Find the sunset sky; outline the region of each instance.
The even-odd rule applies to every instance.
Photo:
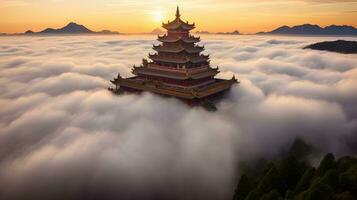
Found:
[[[176,6],[179,5],[182,13],[182,18],[191,22],[196,22],[197,30],[214,32],[239,30],[244,33],[254,33],[260,31],[267,31],[282,25],[294,25],[308,23],[324,26],[332,24],[357,26],[357,0],[236,0],[180,0],[87,0],[0,0],[0,32],[10,33],[21,32],[28,30],[39,31],[48,27],[58,28],[63,26],[72,21],[82,24],[93,30],[97,31],[105,29],[127,33],[132,33],[149,32],[155,28],[160,26],[162,20],[166,21],[173,18]]]

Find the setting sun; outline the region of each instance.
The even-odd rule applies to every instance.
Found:
[[[163,20],[163,12],[161,11],[156,11],[153,13],[155,22],[162,22]]]

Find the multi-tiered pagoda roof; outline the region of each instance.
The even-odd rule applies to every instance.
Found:
[[[133,66],[132,73],[136,76],[129,78],[122,78],[120,75],[111,82],[116,86],[112,91],[116,93],[123,91],[149,91],[167,96],[171,96],[186,100],[199,102],[206,99],[217,95],[229,89],[233,84],[238,82],[234,76],[231,80],[227,80],[214,78],[219,72],[218,67],[214,68],[210,67],[210,56],[202,54],[204,47],[196,44],[200,41],[200,37],[191,36],[190,31],[195,28],[195,24],[190,24],[181,20],[180,10],[177,6],[176,17],[172,22],[163,23],[162,27],[166,29],[167,33],[162,36],[158,36],[158,40],[162,44],[152,46],[156,53],[148,55],[150,61],[143,59],[142,66]]]
[[[171,21],[172,22],[163,23],[162,27],[169,31],[177,31],[181,30],[182,31],[186,31],[188,32],[195,28],[195,24],[190,24],[187,22],[182,21],[180,17],[181,17],[179,9],[179,7],[178,6],[176,12],[176,16],[175,20]]]

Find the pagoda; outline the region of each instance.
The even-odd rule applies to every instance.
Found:
[[[111,81],[116,87],[108,89],[117,94],[123,92],[134,92],[147,91],[166,96],[179,98],[189,103],[198,103],[221,96],[221,94],[230,89],[232,85],[238,82],[234,75],[230,80],[219,79],[214,77],[219,73],[218,67],[214,68],[210,67],[210,60],[209,55],[203,55],[204,47],[196,44],[200,41],[200,37],[191,36],[190,31],[195,28],[195,23],[191,24],[182,20],[180,13],[178,6],[176,12],[176,17],[173,21],[161,24],[168,32],[162,36],[158,36],[159,45],[153,45],[153,49],[157,52],[148,56],[150,61],[143,59],[141,66],[133,66],[132,72],[135,76],[128,78],[122,78],[119,73],[115,79]]]

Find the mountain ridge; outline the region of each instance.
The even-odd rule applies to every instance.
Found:
[[[85,25],[78,24],[74,22],[70,22],[65,26],[61,28],[56,29],[54,28],[47,28],[39,32],[34,32],[30,30],[27,31],[23,34],[27,35],[31,35],[40,34],[44,35],[61,34],[119,34],[119,32],[113,32],[109,30],[104,30],[97,32],[91,30],[84,26]]]
[[[357,52],[357,41],[349,41],[341,40],[337,40],[335,41],[328,41],[316,43],[307,46],[303,49],[310,49],[323,51],[327,51],[340,53],[349,54],[356,54]]]
[[[298,25],[290,27],[290,26],[285,25],[273,30],[269,32],[260,32],[256,34],[265,34],[284,35],[347,35],[345,36],[352,35],[357,35],[357,30],[355,27],[347,25],[332,25],[324,27],[320,27],[319,25],[309,24],[301,24],[303,25]]]
[[[308,24],[304,24],[300,25],[290,26],[284,25],[279,27],[271,31],[265,32],[259,32],[255,35],[320,35],[353,36],[357,36],[357,30],[355,27],[347,25],[331,25],[324,27],[318,25]],[[40,34],[45,35],[51,35],[62,34],[66,35],[77,34],[100,34],[107,35],[118,34],[122,34],[122,33],[110,31],[111,30],[104,30],[96,32],[91,30],[83,25],[78,24],[74,22],[70,22],[65,26],[61,28],[48,28],[41,30],[43,31],[36,32],[29,30],[23,33],[16,33],[12,34],[4,33],[0,33],[0,36],[23,35],[36,35]],[[202,34],[213,34],[236,35],[247,35],[239,32],[240,31],[226,32],[219,32],[213,33],[206,31],[198,31],[195,33]],[[156,28],[150,32],[145,34],[161,34],[165,32],[159,28]],[[246,34],[251,35],[253,34]]]

